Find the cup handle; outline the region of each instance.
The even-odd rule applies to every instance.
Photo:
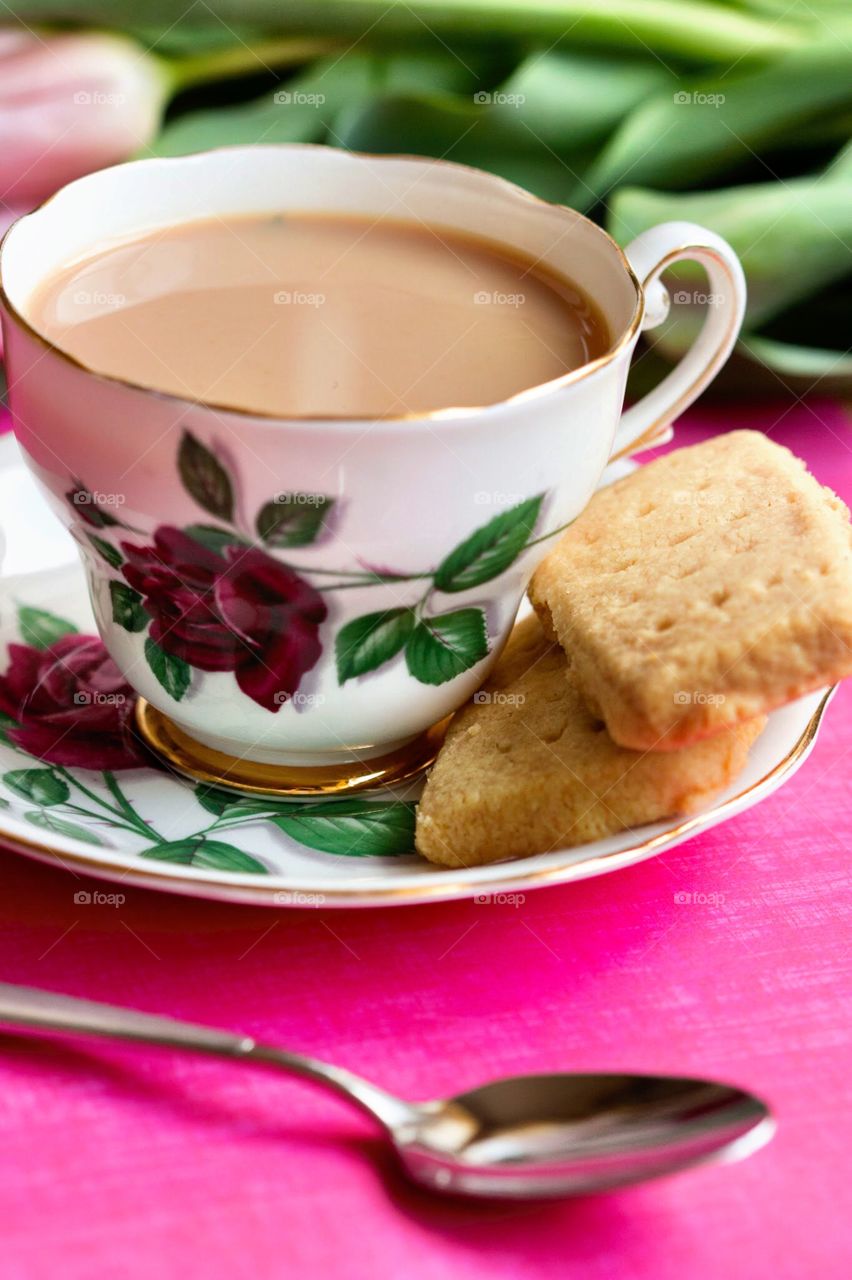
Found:
[[[714,300],[708,304],[704,324],[691,347],[659,385],[623,414],[618,425],[610,461],[664,442],[672,437],[671,422],[695,400],[725,362],[738,336],[745,308],[746,284],[740,261],[728,243],[714,233],[690,222],[670,221],[649,229],[634,239],[624,251],[641,285],[645,303],[642,330],[657,327],[668,315],[670,299],[658,276],[678,260],[695,260],[705,268],[708,280],[707,292]]]

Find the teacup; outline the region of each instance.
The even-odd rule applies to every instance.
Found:
[[[194,156],[131,162],[78,179],[9,229],[0,254],[4,336],[13,418],[24,456],[81,550],[98,628],[114,660],[140,696],[140,724],[147,737],[178,767],[195,776],[262,790],[339,791],[410,773],[434,752],[436,726],[475,693],[508,636],[530,575],[558,532],[583,510],[609,461],[666,437],[669,422],[707,385],[735,343],[746,299],[742,270],[731,248],[712,232],[688,223],[667,223],[645,232],[623,252],[603,230],[570,209],[543,202],[505,180],[452,162],[358,155],[319,146],[288,145],[227,148]],[[91,371],[45,340],[28,320],[33,292],[64,265],[104,242],[187,220],[274,210],[321,211],[422,220],[501,243],[574,280],[598,304],[613,341],[602,358],[499,403],[386,419],[283,420],[179,397]],[[669,301],[657,278],[667,265],[692,258],[706,268],[713,305],[692,348],[653,392],[622,414],[627,369],[641,330],[662,321]]]

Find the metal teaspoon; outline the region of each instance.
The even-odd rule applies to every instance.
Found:
[[[0,983],[0,1022],[61,1032],[82,1033],[195,1051],[271,1066],[330,1087],[368,1112],[383,1126],[410,1178],[429,1189],[473,1197],[534,1198],[587,1194],[668,1174],[699,1164],[740,1159],[769,1141],[776,1127],[767,1106],[753,1095],[729,1085],[702,1079],[644,1075],[556,1073],[499,1079],[449,1099],[413,1103],[398,1098],[348,1070],[225,1031],[32,988]]]

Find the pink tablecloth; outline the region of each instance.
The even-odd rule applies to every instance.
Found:
[[[74,904],[81,880],[8,854],[0,862],[2,977],[224,1025],[339,1061],[415,1097],[451,1091],[501,1072],[592,1068],[707,1073],[749,1085],[772,1101],[781,1125],[775,1142],[750,1160],[583,1202],[503,1209],[436,1201],[404,1184],[367,1123],[332,1098],[270,1074],[162,1052],[4,1037],[0,1054],[0,1270],[5,1280],[120,1280],[303,1277],[425,1280],[565,1277],[586,1280],[829,1280],[849,1273],[852,1230],[846,1198],[852,1127],[848,933],[852,687],[837,696],[811,760],[794,781],[762,806],[662,857],[617,875],[531,894],[522,907],[464,904],[357,913],[268,913],[128,890],[122,909]],[[725,425],[760,425],[805,456],[821,479],[852,499],[851,431],[839,408],[817,405],[695,415],[678,429],[683,442]],[[716,902],[680,904],[684,890]]]

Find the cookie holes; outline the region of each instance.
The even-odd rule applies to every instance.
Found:
[[[676,546],[681,545],[695,536],[696,531],[691,530],[671,539],[670,546]]]
[[[657,621],[655,629],[658,633],[666,632],[674,626],[675,619],[671,617],[665,617]]]
[[[657,508],[655,503],[646,500],[638,509],[638,517],[643,518],[654,512]]]
[[[722,607],[727,603],[731,595],[730,591],[724,588],[722,588],[713,592],[711,599],[713,605],[717,607]]]

